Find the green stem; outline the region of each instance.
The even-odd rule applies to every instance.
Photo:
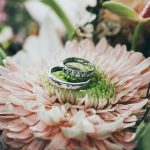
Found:
[[[43,0],[43,2],[51,7],[56,13],[60,18],[64,24],[68,35],[68,37],[70,40],[73,33],[74,29],[74,28],[72,24],[64,12],[61,8],[57,3],[55,0]]]
[[[0,48],[0,65],[4,64],[3,63],[3,58],[4,60],[7,56],[6,53],[1,49],[3,48]]]
[[[142,30],[143,24],[143,22],[139,22],[136,27],[133,35],[132,44],[131,49],[136,51],[137,46],[140,35]]]
[[[150,21],[149,17],[148,19],[143,20],[137,24],[137,25],[134,32],[132,42],[131,50],[135,50],[136,51],[137,46],[140,35],[142,31],[142,29],[145,23],[146,23],[150,22]]]

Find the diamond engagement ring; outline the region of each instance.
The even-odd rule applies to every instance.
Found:
[[[80,78],[88,78],[93,76],[95,68],[94,65],[92,65],[89,61],[82,58],[73,57],[69,57],[69,58],[64,59],[62,63],[63,69],[62,71],[67,74],[73,77]]]
[[[79,82],[70,82],[64,81],[56,77],[53,73],[59,71],[63,71],[64,68],[60,66],[56,66],[56,67],[49,68],[47,72],[47,74],[49,78],[51,83],[56,86],[61,88],[68,89],[78,89],[87,85],[91,80],[91,78],[89,78],[85,81],[81,82],[83,81]]]

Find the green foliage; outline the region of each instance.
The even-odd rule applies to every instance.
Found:
[[[4,51],[0,48],[0,65],[4,64],[3,63],[3,59],[5,59],[7,55],[6,55]]]
[[[104,8],[106,8],[112,12],[125,19],[129,19],[135,21],[139,21],[140,19],[139,15],[132,9],[129,7],[123,4],[117,2],[109,1],[108,2],[104,2],[103,5]]]
[[[10,26],[12,27],[14,34],[18,34],[21,37],[25,37],[27,35],[29,27],[33,21],[29,14],[28,13],[24,6],[24,3],[22,3],[26,0],[11,0],[6,3],[5,10],[8,15],[8,19],[6,23]]]
[[[135,9],[132,9],[129,7],[123,4],[117,2],[111,1],[107,2],[105,2],[103,3],[103,7],[107,9],[116,14],[124,19],[128,19],[133,21],[137,21],[138,23],[135,29],[133,34],[132,43],[131,50],[136,50],[134,51],[138,50],[136,49],[138,44],[139,38],[141,35],[142,30],[145,23],[149,23],[150,22],[150,18],[144,18],[140,17],[140,15],[133,10]]]
[[[138,141],[142,138],[145,132],[144,133],[145,129],[145,122],[143,120],[138,127],[136,133],[136,135],[135,140]]]
[[[150,150],[150,123],[146,124],[142,122],[143,123],[139,126],[137,134],[136,139],[138,142],[137,148],[134,150]]]
[[[132,40],[132,45],[131,50],[136,50],[138,41],[143,28],[143,27],[146,23],[150,23],[150,18],[146,18],[148,19],[143,19],[142,21],[138,23],[135,29]]]
[[[3,25],[5,24],[0,23],[0,33],[2,31],[5,26]]]

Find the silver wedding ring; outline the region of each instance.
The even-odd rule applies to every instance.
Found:
[[[89,83],[91,79],[87,79],[86,81],[82,82],[74,82],[76,83],[72,82],[69,82],[58,79],[57,77],[53,75],[53,72],[60,71],[64,70],[62,69],[64,68],[60,66],[56,66],[56,67],[49,68],[47,72],[49,78],[51,83],[52,84],[60,88],[69,89],[78,89],[85,86]]]
[[[63,68],[63,72],[73,77],[80,78],[85,78],[92,77],[94,73],[95,68],[94,65],[93,65],[87,60],[81,58],[71,57],[69,58],[67,58],[63,60],[62,64]],[[82,68],[78,66],[74,66],[74,64],[81,64],[79,65],[83,67]],[[85,67],[89,69],[87,69],[83,68]]]
[[[60,65],[61,66],[57,66],[49,68],[47,72],[48,78],[49,76],[50,83],[60,88],[69,89],[78,89],[85,86],[90,82],[93,75],[94,75],[95,69],[94,65],[93,65],[88,61],[84,59],[81,58],[71,57],[69,58],[64,59]],[[65,73],[65,74],[78,79],[80,78],[80,82],[73,82],[65,81],[60,79],[54,75],[54,72],[58,72],[56,71],[61,71]]]

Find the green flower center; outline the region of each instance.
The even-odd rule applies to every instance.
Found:
[[[67,102],[69,102],[73,104],[76,104],[86,96],[88,96],[89,103],[90,103],[96,107],[102,102],[99,101],[105,101],[105,103],[114,97],[115,93],[115,86],[110,80],[105,77],[104,73],[101,72],[96,69],[95,68],[95,73],[91,80],[89,84],[84,87],[80,88],[81,89],[71,90],[67,89],[59,88],[51,84],[49,81],[47,74],[45,72],[42,76],[42,82],[44,86],[48,91],[49,95],[51,96],[55,95],[59,93],[59,95],[61,99],[64,103]],[[74,83],[79,82],[87,80],[85,79],[72,77],[68,75],[61,71],[58,71],[53,73],[57,78],[63,80],[63,81],[74,82]]]
[[[74,62],[72,63],[68,63],[65,65],[69,68],[71,68],[75,70],[79,70],[80,69],[86,71],[91,70],[91,66],[88,65],[83,63],[84,64],[79,63],[75,62],[77,63]]]

